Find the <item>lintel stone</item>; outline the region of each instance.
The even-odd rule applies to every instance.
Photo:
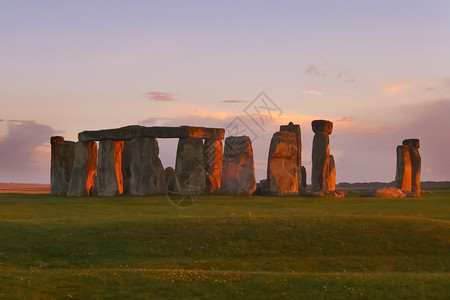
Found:
[[[125,127],[92,131],[84,131],[79,133],[78,136],[79,141],[91,141],[114,140],[128,140],[136,138],[181,138],[194,137],[206,139],[219,140],[224,139],[225,129],[221,128],[217,128],[195,127],[191,126],[169,127],[158,126],[148,127],[135,125]]]

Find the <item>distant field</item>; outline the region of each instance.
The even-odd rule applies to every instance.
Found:
[[[128,197],[74,198],[29,194],[0,194],[0,299],[101,299],[105,298],[162,299],[407,299],[450,299],[450,190],[435,190],[422,198],[388,199],[350,197],[345,198],[263,197],[202,197],[195,206],[188,209],[179,209],[170,204],[165,197]]]
[[[0,183],[0,193],[16,193],[37,194],[49,194],[50,192],[50,184],[36,184],[16,183]]]

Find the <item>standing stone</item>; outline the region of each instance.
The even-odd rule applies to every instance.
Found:
[[[411,161],[409,147],[404,145],[398,145],[396,149],[397,157],[396,175],[395,180],[396,188],[397,188],[403,191],[411,191],[412,182],[411,169]]]
[[[326,191],[330,192],[334,192],[335,190],[336,173],[335,166],[335,162],[334,157],[333,155],[329,155],[329,160],[327,173],[326,184],[327,182]]]
[[[75,157],[75,142],[68,141],[64,141],[64,138],[59,136],[55,136],[50,138],[51,148],[51,195],[65,196],[68,194],[70,182],[71,175]]]
[[[167,191],[175,191],[175,182],[173,179],[175,176],[175,169],[171,167],[166,167],[164,171],[166,184],[167,184]]]
[[[188,137],[186,138],[180,138],[178,143],[175,170],[175,174],[178,187],[182,189],[180,192],[187,193],[201,193],[205,191],[206,185],[206,177],[203,158],[203,138]]]
[[[166,192],[166,184],[164,170],[163,166],[159,158],[159,149],[157,140],[154,138],[137,138],[129,141],[129,148],[128,150],[130,154],[129,167],[129,171],[130,175],[129,180],[129,193],[132,195],[146,195],[161,194]]]
[[[284,132],[285,131],[294,133],[296,137],[297,151],[297,156],[296,163],[298,170],[298,183],[299,191],[302,184],[302,174],[301,170],[302,162],[301,155],[302,151],[301,130],[300,125],[289,122],[289,124],[287,125],[281,125],[280,128],[280,132]]]
[[[97,189],[98,196],[111,196],[118,195],[123,193],[123,180],[121,166],[122,153],[124,141],[102,140],[99,144],[98,165],[97,170],[97,180],[98,184]]]
[[[204,163],[206,174],[206,186],[207,190],[211,193],[215,192],[220,188],[222,171],[223,155],[223,145],[221,140],[205,140],[203,147],[203,151]]]
[[[224,156],[222,172],[221,193],[227,195],[251,195],[256,189],[256,185],[254,165],[253,152],[251,140],[248,136],[232,136],[226,138],[225,143]]]
[[[419,152],[420,144],[419,139],[405,139],[402,144],[405,146],[408,146],[411,164],[411,191],[420,197],[421,191],[420,175],[421,171],[421,157]]]
[[[307,179],[306,168],[303,166],[302,165],[300,169],[301,171],[302,180],[301,183],[301,187],[306,190],[307,186],[306,179]]]
[[[332,134],[333,123],[329,121],[325,120],[313,120],[312,123],[312,129],[315,134],[313,139],[312,156],[312,171],[311,175],[312,189],[315,192],[323,192],[327,186],[326,179],[328,167],[329,159],[329,134]]]
[[[96,174],[97,162],[97,144],[94,142],[77,142],[75,145],[75,158],[73,166],[68,195],[71,196],[84,196],[93,195],[95,187],[94,182],[94,175]]]
[[[122,153],[122,161],[121,159],[122,168],[123,192],[123,194],[128,195],[130,194],[131,174],[131,161],[132,157],[131,148],[131,140],[125,140],[124,143]]]
[[[298,182],[298,141],[296,135],[293,133],[288,131],[275,132],[271,140],[269,151],[267,173],[269,193],[273,195],[282,195],[297,194],[299,190]]]

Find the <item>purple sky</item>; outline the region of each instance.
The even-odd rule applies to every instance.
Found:
[[[331,153],[335,156],[338,182],[375,181],[393,181],[395,174],[395,147],[407,138],[419,138],[421,142],[422,180],[450,180],[450,121],[450,1],[383,0],[371,1],[72,1],[38,1],[6,0],[0,2],[0,102],[0,181],[49,183],[50,135],[61,134],[68,140],[76,140],[78,132],[88,129],[113,128],[132,124],[177,126],[191,125],[229,128],[237,118],[248,126],[246,134],[253,137],[257,178],[264,179],[270,138],[280,125],[292,121],[302,126],[303,163],[310,172],[312,132],[310,123],[314,118],[334,121],[334,131],[330,138]],[[258,126],[244,111],[263,90],[279,109],[270,116],[264,112],[264,126]],[[160,140],[161,157],[165,166],[174,165],[176,140]]]

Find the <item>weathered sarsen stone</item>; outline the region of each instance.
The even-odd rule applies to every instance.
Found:
[[[328,169],[329,157],[329,134],[332,134],[333,123],[329,121],[325,120],[313,120],[312,123],[312,129],[315,134],[313,139],[312,156],[312,175],[311,173],[312,190],[315,192],[323,192],[327,185],[326,178]]]
[[[289,124],[287,125],[281,125],[280,128],[280,132],[284,132],[285,131],[294,133],[296,137],[297,151],[296,157],[297,155],[296,163],[298,170],[298,180],[299,192],[302,185],[302,174],[300,168],[301,170],[302,162],[301,155],[302,151],[301,130],[300,125],[289,122]]]
[[[189,192],[188,189],[195,193],[203,193],[206,188],[206,175],[203,158],[203,138],[188,137],[186,138],[180,138],[178,143],[175,170],[175,174],[179,187],[185,189],[179,192]]]
[[[306,168],[303,166],[301,166],[300,171],[301,169],[302,179],[301,186],[304,190],[305,189],[307,188],[307,184],[306,181],[307,177]],[[300,191],[300,186],[299,189]]]
[[[335,189],[336,173],[334,155],[329,155],[329,161],[327,170],[326,183],[326,191],[329,192],[334,192],[336,188]]]
[[[123,190],[123,194],[128,195],[130,194],[131,172],[131,162],[132,158],[131,145],[131,140],[125,140],[123,145],[122,154],[121,165],[122,163],[122,172]]]
[[[226,138],[225,143],[224,156],[222,172],[222,180],[220,192],[226,195],[251,195],[256,189],[256,183],[254,166],[253,151],[251,140],[248,136],[231,136]]]
[[[222,171],[223,157],[223,145],[221,140],[205,140],[203,147],[203,153],[204,163],[206,175],[206,187],[209,192],[212,193],[216,192],[220,188]]]
[[[170,191],[175,191],[175,181],[173,180],[175,177],[175,169],[172,167],[166,167],[164,171],[166,184],[167,184],[167,190]]]
[[[159,158],[159,147],[156,139],[152,138],[137,138],[131,140],[128,142],[130,155],[129,164],[129,172],[130,176],[129,181],[129,193],[132,195],[145,195],[162,194],[166,192],[166,184],[164,170],[163,166]],[[124,165],[122,161],[122,166]]]
[[[298,181],[298,141],[295,133],[287,131],[283,131],[274,133],[270,145],[268,158],[267,177],[268,181],[269,193],[273,195],[282,195],[297,194],[299,190]]]
[[[407,139],[402,142],[403,146],[408,146],[409,150],[410,157],[411,163],[411,191],[417,195],[421,195],[421,185],[420,181],[421,165],[421,157],[419,152],[420,144],[419,139]]]
[[[99,150],[97,172],[97,192],[99,196],[111,196],[118,195],[123,193],[123,188],[122,165],[121,160],[124,141],[102,140],[99,143]]]
[[[94,184],[94,176],[96,172],[97,164],[97,144],[94,142],[77,142],[75,145],[75,158],[73,166],[68,195],[71,196],[84,196],[93,195],[95,187]]]
[[[54,136],[50,138],[51,148],[51,195],[65,196],[68,194],[70,182],[71,175],[75,157],[75,142],[65,141],[63,137],[59,136]]]
[[[404,145],[398,145],[396,149],[397,157],[396,175],[395,179],[395,183],[397,188],[403,191],[411,191],[411,182],[412,178],[411,173],[411,163],[409,147]]]

